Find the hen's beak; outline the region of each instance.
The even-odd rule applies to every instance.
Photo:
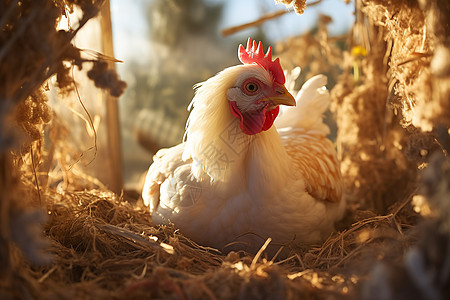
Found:
[[[273,89],[273,93],[267,97],[261,99],[257,102],[263,102],[270,101],[275,105],[280,105],[295,106],[296,104],[295,98],[289,92],[284,85],[279,85]]]

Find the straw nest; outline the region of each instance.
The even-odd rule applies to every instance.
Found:
[[[265,243],[256,255],[239,252],[222,253],[196,244],[180,234],[173,226],[154,226],[148,211],[133,193],[116,195],[102,187],[98,182],[69,168],[57,179],[38,171],[47,157],[42,149],[44,124],[52,122],[44,91],[47,79],[55,74],[62,92],[70,90],[74,83],[70,75],[71,66],[90,67],[101,78],[111,78],[97,85],[119,95],[125,86],[115,74],[105,68],[104,57],[86,60],[70,42],[79,29],[60,33],[54,28],[64,10],[78,4],[83,12],[80,26],[96,15],[101,1],[31,1],[5,1],[1,3],[0,32],[1,103],[0,204],[0,299],[140,299],[144,298],[181,299],[441,299],[450,294],[450,201],[450,163],[447,154],[450,149],[448,109],[450,79],[449,54],[449,26],[450,8],[447,0],[421,1],[356,1],[357,21],[348,41],[349,49],[341,49],[339,40],[328,38],[325,24],[316,32],[282,42],[276,47],[286,65],[304,65],[312,60],[321,60],[321,64],[310,63],[308,73],[341,74],[333,90],[333,110],[339,130],[337,140],[349,206],[347,216],[325,243],[306,250],[292,250],[289,257],[282,260],[264,255]],[[309,51],[317,45],[322,51]],[[70,188],[63,183],[70,180]]]

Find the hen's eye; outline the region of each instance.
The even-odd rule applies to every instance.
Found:
[[[256,93],[259,89],[259,85],[255,82],[247,82],[244,86],[244,92],[247,94],[252,94]]]
[[[251,92],[255,92],[258,88],[256,84],[254,83],[248,83],[246,86],[247,91]]]

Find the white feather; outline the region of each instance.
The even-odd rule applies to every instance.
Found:
[[[330,103],[330,98],[329,93],[325,86],[327,83],[327,77],[323,75],[317,75],[306,81],[296,96],[297,105],[294,107],[287,107],[282,110],[282,114],[276,119],[275,124],[277,128],[282,129],[287,127],[298,128],[302,128],[306,131],[317,131],[325,135],[329,134],[329,127],[323,123],[323,115]]]

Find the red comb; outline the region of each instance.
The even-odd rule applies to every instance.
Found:
[[[278,58],[272,61],[272,49],[270,45],[266,54],[263,53],[263,46],[261,42],[257,45],[256,41],[252,42],[249,37],[247,43],[247,48],[245,49],[241,43],[238,50],[239,60],[244,64],[250,64],[255,63],[261,66],[271,73],[275,81],[280,84],[285,84],[285,77]]]

